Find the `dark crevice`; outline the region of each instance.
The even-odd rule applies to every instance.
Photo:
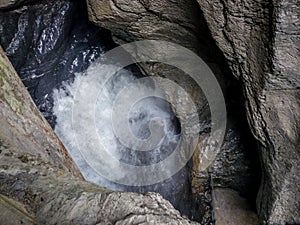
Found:
[[[228,112],[228,129],[227,137],[230,138],[230,129],[236,130],[240,140],[239,148],[242,148],[242,152],[236,151],[243,156],[243,160],[241,160],[239,165],[235,167],[242,170],[233,170],[231,174],[233,182],[226,180],[226,175],[231,173],[222,172],[224,177],[219,177],[219,172],[213,170],[211,173],[214,188],[215,187],[231,188],[239,192],[239,194],[247,199],[251,205],[254,211],[256,211],[256,199],[261,180],[261,169],[258,148],[258,144],[251,132],[247,119],[247,115],[245,106],[246,100],[243,93],[243,83],[241,79],[239,80],[233,75],[229,67],[228,62],[213,38],[202,11],[199,6],[200,21],[199,22],[202,36],[199,37],[200,43],[204,43],[209,47],[209,51],[204,51],[206,55],[203,58],[208,64],[210,66],[209,62],[213,59],[221,69],[222,73],[221,77],[215,74],[220,83],[225,95],[226,104]],[[228,39],[229,43],[232,47],[233,51],[235,49],[232,42]],[[226,38],[226,23],[223,32]],[[249,170],[244,170],[243,167],[249,166]],[[230,154],[235,154],[236,150],[235,150]],[[220,159],[217,159],[217,166]],[[222,169],[226,170],[226,166]],[[224,155],[220,154],[219,155],[224,157]],[[210,68],[214,71],[213,67]]]

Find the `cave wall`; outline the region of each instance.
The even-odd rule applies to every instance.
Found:
[[[210,124],[210,113],[208,105],[204,95],[196,83],[191,79],[180,71],[160,63],[142,63],[141,65],[148,74],[154,76],[161,76],[172,80],[179,84],[185,90],[190,94],[196,104],[200,116],[200,120],[204,128],[201,132],[198,147],[192,161],[191,182],[191,186],[194,198],[198,204],[197,213],[202,224],[208,224],[213,223],[213,204],[212,189],[217,187],[224,188],[230,188],[248,194],[252,199],[255,194],[249,192],[256,192],[256,183],[260,178],[259,173],[254,172],[252,163],[246,155],[255,152],[255,146],[251,145],[249,140],[244,142],[240,138],[242,129],[247,129],[247,125],[238,127],[237,124],[243,124],[239,117],[243,117],[243,110],[237,109],[239,106],[233,110],[230,101],[239,101],[236,96],[240,95],[239,88],[226,64],[223,57],[222,52],[218,49],[210,35],[200,8],[197,2],[192,0],[184,1],[157,0],[143,1],[111,0],[106,0],[98,1],[88,0],[87,3],[90,20],[97,25],[111,30],[114,40],[120,44],[137,40],[148,39],[162,40],[174,42],[183,46],[195,52],[207,63],[218,79],[225,95],[229,108],[228,131],[223,147],[214,164],[207,168],[205,155],[203,146],[208,135]],[[173,93],[169,100],[173,106],[182,107],[182,98]],[[153,48],[151,54],[159,54],[157,50]],[[235,114],[231,111],[239,112],[241,114]],[[186,118],[190,115],[182,115]]]
[[[299,99],[299,89],[300,85],[299,76],[300,69],[299,64],[299,20],[300,16],[299,3],[295,0],[268,1],[252,0],[225,1],[211,0],[197,0],[201,10],[197,9],[196,2],[191,0],[186,1],[156,0],[140,1],[114,0],[87,0],[90,20],[97,25],[111,30],[116,39],[119,43],[143,39],[155,39],[172,41],[191,49],[207,60],[200,43],[210,44],[203,37],[212,36],[225,57],[228,64],[233,74],[239,81],[243,89],[248,120],[253,134],[259,144],[259,152],[263,174],[259,195],[257,199],[257,207],[261,223],[272,224],[299,223],[300,218],[299,211],[299,165],[298,161],[299,151],[299,116],[300,110]],[[167,74],[171,71],[163,70],[156,70],[152,68],[146,70],[151,74]],[[209,30],[204,29],[203,23],[208,25]],[[205,20],[200,17],[203,12]],[[202,34],[209,31],[209,35]]]
[[[299,4],[295,1],[214,1],[173,1],[169,0],[151,1],[101,0],[96,1],[88,0],[89,17],[95,24],[112,30],[115,40],[120,43],[147,38],[171,41],[189,48],[199,54],[210,66],[219,77],[224,77],[216,63],[209,60],[217,51],[204,46],[213,46],[211,40],[206,38],[211,34],[225,57],[232,72],[240,82],[244,92],[248,120],[254,136],[259,141],[263,175],[261,188],[257,203],[261,223],[272,224],[299,224],[299,166],[297,162],[299,155],[299,98],[299,59],[299,11]],[[8,168],[5,162],[1,167],[3,171],[2,175],[12,173],[10,185],[4,187],[0,192],[12,197],[17,198],[35,212],[31,207],[41,207],[43,203],[28,203],[26,199],[16,193],[25,193],[14,187],[14,179],[21,179],[22,175],[16,176],[15,172],[22,169],[18,163],[13,167]],[[17,147],[12,147],[22,152],[27,148],[33,155],[40,154],[36,149],[44,149],[42,145],[48,145],[49,138],[45,138],[45,142],[35,147],[31,144],[23,145],[32,142],[24,139],[24,135],[16,134],[11,135],[11,128],[1,132],[9,142],[18,143]],[[190,88],[191,83],[181,78],[180,74],[160,65],[148,67],[144,65],[149,73],[170,76],[174,73],[177,80]],[[1,1],[5,11],[18,7],[26,2],[35,1]],[[190,89],[197,100],[201,100],[201,94],[192,85]],[[4,113],[5,117],[13,116],[7,121],[15,121],[15,114],[10,111]],[[35,108],[32,112],[21,119],[28,122],[27,116],[39,115]],[[31,193],[37,186],[28,185],[25,189]],[[23,162],[27,158],[13,156],[14,160]],[[27,124],[18,124],[16,128],[26,128]],[[198,178],[207,182],[208,176]],[[8,144],[3,144],[0,148],[7,149]],[[126,205],[127,201],[123,200],[119,203]],[[143,214],[142,218],[153,218]],[[9,178],[1,178],[1,183]],[[207,24],[209,29],[204,28],[203,24]],[[10,159],[9,155],[1,161]],[[126,217],[123,213],[118,219]],[[87,184],[82,184],[79,189],[83,188]],[[40,165],[42,161],[33,161]],[[135,213],[132,218],[139,218]],[[52,165],[62,164],[58,161]],[[8,138],[8,134],[16,139]],[[18,26],[13,27],[18,32]],[[4,118],[2,122],[7,126]],[[33,131],[29,135],[36,135]],[[204,17],[200,17],[203,11]],[[1,107],[2,113],[5,108]],[[39,120],[42,124],[46,122]],[[71,195],[66,191],[66,195]]]
[[[300,144],[299,134],[300,118],[300,49],[300,29],[300,9],[299,2],[291,0],[269,1],[251,1],[247,0],[235,1],[204,1],[198,0],[212,34],[218,45],[223,52],[235,76],[242,81],[245,96],[248,119],[253,134],[259,142],[263,173],[262,183],[257,201],[257,206],[261,222],[271,224],[295,224],[300,222],[300,197],[299,174],[300,168],[298,163]]]

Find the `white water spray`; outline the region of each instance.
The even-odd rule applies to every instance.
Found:
[[[145,140],[152,134],[148,126],[154,121],[161,124],[165,135],[159,142],[157,147],[149,151],[134,151],[134,143],[131,149],[123,145],[116,136],[112,121],[113,105],[119,93],[137,79],[132,73],[124,69],[120,71],[111,79],[105,83],[103,90],[99,90],[93,87],[95,83],[103,83],[108,75],[115,69],[113,65],[100,65],[98,61],[96,65],[91,65],[85,73],[77,74],[73,82],[66,83],[59,89],[54,90],[53,94],[54,102],[54,106],[53,110],[57,119],[56,122],[55,131],[62,141],[68,150],[71,156],[80,169],[86,179],[92,182],[105,187],[116,190],[127,190],[126,186],[113,183],[98,174],[85,159],[85,157],[91,157],[82,155],[77,146],[72,124],[72,112],[74,101],[74,96],[80,85],[82,91],[89,90],[89,94],[97,97],[96,105],[94,106],[95,121],[96,131],[104,149],[99,149],[95,146],[87,145],[90,155],[99,156],[99,151],[105,150],[113,160],[108,164],[113,168],[106,168],[117,173],[120,178],[127,177],[126,171],[121,168],[120,163],[124,163],[139,166],[147,165],[159,162],[172,153],[178,144],[180,137],[180,133],[178,121],[171,109],[169,105],[165,100],[155,97],[149,97],[137,102],[132,106],[127,118],[132,133],[139,139]],[[85,126],[90,126],[89,117],[84,106],[80,111],[83,123],[81,125],[83,131]],[[135,90],[136,92],[151,88],[151,84],[148,86],[140,86],[141,90]],[[94,103],[87,98],[85,105]],[[128,104],[132,104],[131,99],[128,99]],[[125,179],[136,179],[133,177],[129,177]],[[91,76],[96,78],[91,80]],[[161,171],[153,171],[158,173]],[[110,160],[106,158],[103,160]]]

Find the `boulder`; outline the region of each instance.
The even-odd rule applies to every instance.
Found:
[[[237,192],[230,189],[224,189],[217,188],[214,190],[215,208],[215,213],[216,225],[237,225],[235,224],[244,225],[258,225],[258,219],[256,214],[252,211],[252,207],[248,204],[247,200],[241,197]]]

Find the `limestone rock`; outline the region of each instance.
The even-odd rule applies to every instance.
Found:
[[[2,153],[6,149],[10,149],[22,161],[26,162],[30,161],[27,155],[37,155],[42,161],[56,165],[78,177],[82,178],[82,175],[68,154],[67,151],[54,133],[52,129],[36,107],[25,87],[21,81],[17,76],[12,65],[11,65],[1,47],[0,52],[1,61],[0,62],[0,82],[1,90],[0,95],[1,99],[0,122],[0,145]]]
[[[262,161],[263,179],[257,205],[261,222],[268,224],[300,223],[299,188],[299,139],[300,97],[299,66],[300,56],[299,51],[300,35],[299,31],[300,11],[298,2],[294,0],[265,1],[261,0],[240,0],[236,1],[198,0],[199,5],[193,0],[184,1],[162,0],[135,1],[123,0],[87,0],[90,18],[95,24],[110,29],[119,43],[148,38],[172,41],[187,47],[196,52],[208,62],[214,71],[219,71],[215,62],[210,61],[210,56],[216,54],[216,49],[204,47],[213,45],[208,39],[209,31],[203,27],[204,21],[201,15],[200,5],[211,33],[227,60],[233,74],[241,81],[244,91],[249,122],[253,133],[260,144],[260,153]],[[10,79],[1,77],[1,99],[9,99],[1,102],[1,127],[8,127],[1,130],[0,147],[7,157],[0,159],[4,171],[1,175],[1,179],[12,182],[0,188],[8,196],[13,196],[24,203],[33,213],[42,212],[39,221],[54,221],[53,214],[46,213],[45,205],[60,208],[60,204],[64,205],[58,215],[69,212],[69,201],[62,200],[74,190],[65,187],[62,196],[56,193],[59,183],[70,182],[69,173],[81,176],[58,141],[45,121],[32,104],[22,100],[22,95],[26,99],[31,99],[24,91],[19,93],[20,82],[13,75]],[[176,71],[158,64],[144,66],[149,74],[163,75],[176,80],[190,90],[201,110],[206,111],[202,94],[193,83]],[[106,220],[120,223],[120,224],[153,220],[163,222],[170,221],[150,215],[134,214]],[[43,191],[48,183],[53,183],[53,191],[46,195],[48,202],[51,195],[58,197],[56,202],[39,203],[32,200],[32,192],[41,193],[35,189]],[[20,6],[26,1],[5,1],[0,1],[0,8],[8,9]],[[12,27],[14,31],[4,38],[7,43],[19,29],[15,23]],[[80,190],[86,188],[87,183],[76,181]],[[92,185],[87,187],[105,193],[107,192]],[[35,175],[26,177],[20,168]],[[70,214],[68,221],[77,221],[74,215]],[[47,181],[40,178],[41,174],[47,175]],[[19,163],[33,163],[30,167]],[[88,209],[82,207],[83,212],[88,213]],[[18,114],[11,114],[11,109]],[[13,162],[16,167],[9,167]],[[11,86],[7,87],[6,79]],[[205,176],[203,184],[208,180]],[[57,216],[62,224],[61,216]],[[121,204],[128,203],[125,199]],[[51,151],[47,153],[48,145]],[[80,209],[83,203],[78,203]],[[20,124],[24,129],[19,130]],[[43,167],[44,163],[50,166]]]
[[[6,9],[16,7],[22,6],[22,5],[27,3],[27,4],[31,2],[35,1],[37,0],[1,0],[0,3],[0,10],[2,9]]]
[[[262,161],[263,179],[257,203],[261,222],[268,224],[296,224],[300,223],[300,167],[298,162],[300,145],[299,139],[300,121],[300,75],[300,54],[299,50],[300,36],[299,28],[300,18],[300,10],[298,2],[293,0],[267,1],[253,0],[227,1],[211,0],[213,1],[198,0],[212,34],[218,45],[224,54],[234,75],[242,81],[245,95],[248,118],[253,134],[260,143],[260,153]]]
[[[181,1],[163,0],[159,1],[155,0],[142,1],[114,0],[87,0],[90,20],[97,25],[111,30],[112,34],[119,43],[128,42],[143,39],[153,39],[164,40],[174,42],[190,49],[198,54],[211,68],[219,80],[226,95],[232,84],[231,74],[224,68],[222,56],[209,35],[209,31],[206,26],[199,7],[194,0]],[[216,167],[224,169],[214,174],[216,178],[216,186],[235,188],[240,190],[247,186],[244,192],[249,190],[247,185],[241,183],[248,179],[248,163],[245,159],[245,148],[238,146],[241,140],[235,141],[231,140],[229,136],[235,136],[231,134],[228,136],[228,144],[222,149],[228,153],[219,155],[219,159]],[[148,75],[161,76],[172,80],[177,83],[192,96],[194,102],[196,103],[202,124],[201,136],[199,145],[203,144],[206,135],[209,131],[210,123],[210,111],[205,97],[198,86],[192,79],[182,72],[158,63],[152,64],[141,64]],[[208,224],[212,222],[212,211],[210,191],[211,187],[210,176],[206,170],[203,174],[199,163],[201,156],[196,152],[193,159],[192,186],[193,197],[197,202],[197,214],[202,216],[199,220],[204,224]],[[175,106],[183,107],[181,103],[181,95],[171,94],[169,100]],[[154,47],[150,54],[158,54]],[[238,87],[235,93],[235,98],[238,94]],[[224,155],[229,158],[221,159]],[[189,118],[186,113],[184,117]],[[238,121],[237,117],[233,118]],[[230,161],[229,165],[225,164]]]
[[[103,0],[99,1],[87,0],[90,20],[99,26],[109,28],[113,33],[116,38],[124,42],[128,42],[141,39],[156,39],[184,43],[184,46],[196,49],[197,37],[200,31],[196,22],[198,8],[197,3],[192,0],[180,1],[170,1],[166,0],[158,1],[153,0],[145,1],[109,0]]]
[[[299,165],[298,160],[299,154],[300,100],[300,69],[299,65],[300,57],[299,49],[300,37],[299,29],[300,15],[299,3],[295,0],[266,1],[258,0],[240,0],[236,1],[206,0],[197,0],[200,6],[213,37],[226,58],[232,72],[242,82],[248,118],[253,134],[260,144],[260,153],[262,161],[263,178],[260,193],[256,203],[259,211],[260,221],[267,224],[300,223]],[[173,1],[169,0],[153,1],[102,0],[103,1],[87,0],[90,19],[97,25],[111,29],[117,39],[123,41],[132,41],[144,38],[159,39],[173,41],[191,49],[198,53],[201,48],[197,39],[202,36],[198,25],[203,22],[200,18],[201,11],[196,8],[194,1]],[[167,69],[147,70],[155,74],[171,74]]]

